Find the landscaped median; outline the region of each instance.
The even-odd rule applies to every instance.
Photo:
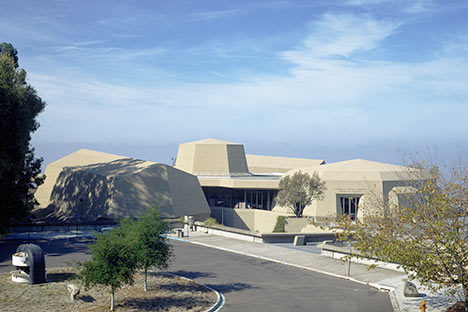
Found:
[[[48,283],[34,285],[13,283],[9,273],[0,274],[0,311],[109,311],[109,288],[94,288],[87,291],[81,288],[80,293],[73,302],[66,287],[70,284],[80,285],[76,276],[77,270],[68,266],[64,268],[48,269]],[[116,298],[115,307],[117,311],[161,310],[166,311],[205,311],[217,303],[218,297],[216,292],[185,278],[159,272],[157,273],[149,273],[148,280],[148,292],[143,292],[143,273],[137,273],[135,277],[135,283],[131,286],[126,285],[116,291]]]

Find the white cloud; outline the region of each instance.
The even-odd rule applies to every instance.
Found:
[[[85,137],[101,140],[132,140],[137,137],[151,140],[156,136],[178,141],[206,137],[231,138],[235,132],[238,142],[251,137],[287,142],[292,141],[328,144],[332,142],[368,142],[372,140],[392,139],[401,140],[405,139],[418,140],[443,136],[455,137],[468,131],[465,117],[468,113],[468,86],[465,79],[468,68],[466,53],[466,41],[451,39],[434,59],[412,63],[366,60],[365,53],[381,48],[383,40],[398,32],[399,23],[376,19],[369,15],[327,14],[311,24],[311,32],[298,48],[281,53],[280,57],[292,62],[293,67],[284,75],[250,75],[241,82],[231,83],[183,83],[179,81],[151,87],[144,87],[130,83],[116,84],[76,75],[49,76],[31,75],[31,82],[48,103],[41,132],[44,136],[76,140]],[[204,70],[219,76],[223,73],[201,65]],[[132,51],[115,51],[116,55],[132,55]],[[139,53],[160,53],[159,49],[151,50]],[[357,55],[361,62],[349,60]]]
[[[379,21],[367,15],[363,16],[345,15],[346,14],[339,15],[325,14],[322,18],[312,24],[313,32],[303,42],[302,46],[295,50],[287,51],[283,54],[286,59],[296,64],[308,66],[316,63],[316,58],[325,58],[335,56],[340,56],[349,57],[358,52],[365,52],[376,48],[379,43],[394,32],[399,25],[396,23],[388,21]]]

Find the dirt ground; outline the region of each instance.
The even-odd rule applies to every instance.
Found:
[[[48,269],[48,283],[35,285],[13,283],[9,273],[0,274],[0,311],[83,311],[110,311],[110,290],[106,288],[96,288],[85,291],[82,287],[80,293],[75,301],[71,300],[67,287],[68,283],[79,285],[74,268],[66,267],[67,268]],[[149,273],[148,280],[148,292],[143,291],[143,273],[138,273],[135,277],[135,284],[131,286],[126,286],[115,292],[115,311],[203,311],[215,303],[217,298],[216,294],[208,289],[193,282],[174,276],[161,273]]]

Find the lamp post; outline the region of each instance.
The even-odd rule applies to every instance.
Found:
[[[348,267],[348,271],[347,274],[349,278],[350,275],[351,262],[352,252],[352,247],[351,242],[346,242],[348,243],[349,251]]]
[[[83,198],[80,198],[80,224],[82,220],[82,214],[83,202]]]
[[[79,220],[76,221],[76,225],[75,230],[76,228],[75,234],[77,238],[78,236],[78,223],[81,223],[82,217],[82,213],[83,199],[81,198],[79,199],[80,205],[80,213]]]

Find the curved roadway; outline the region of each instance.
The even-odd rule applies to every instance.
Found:
[[[284,265],[206,247],[178,241],[170,241],[174,247],[175,256],[170,268],[170,272],[185,276],[207,285],[223,293],[226,299],[226,303],[222,311],[324,311],[345,311],[349,312],[358,311],[393,311],[388,294],[367,286],[344,280]],[[75,260],[84,261],[90,257],[89,251],[86,245],[90,240],[71,240],[60,239],[56,240],[40,240],[35,242],[48,254],[47,261],[48,267],[62,266]],[[0,241],[0,272],[7,272],[15,268],[11,266],[11,256],[21,241]]]
[[[231,253],[211,248],[178,241],[172,241],[176,255],[171,266],[171,272],[191,278],[198,282],[209,286],[223,293],[226,299],[226,303],[222,311],[331,311],[341,312],[366,311],[393,311],[388,294],[367,286],[317,273],[259,259]]]

